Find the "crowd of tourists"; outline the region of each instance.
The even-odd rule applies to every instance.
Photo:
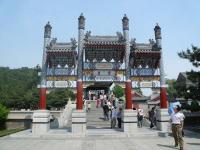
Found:
[[[184,145],[183,142],[184,133],[183,129],[185,116],[181,110],[181,104],[178,102],[174,102],[176,103],[171,103],[171,104],[168,109],[168,112],[170,116],[169,125],[169,131],[171,131],[174,139],[175,145],[173,146],[178,147],[179,145],[180,150],[183,150]],[[156,107],[154,107],[148,112],[148,116],[150,123],[150,128],[156,127],[157,126],[156,122],[157,123]]]
[[[100,93],[99,98],[94,99],[96,104],[96,108],[102,108],[103,112],[103,117],[104,121],[111,121],[111,128],[115,128],[117,126],[119,128],[121,128],[122,116],[123,104],[121,99],[118,100],[114,95],[109,96],[108,94],[101,94]],[[91,102],[89,101],[84,101],[84,105],[86,109],[86,112],[90,112],[91,108]]]
[[[111,128],[115,128],[117,123],[118,128],[121,128],[122,112],[123,107],[116,99],[114,95],[113,94],[110,98],[107,96],[102,94],[101,96],[100,94],[100,103],[103,110],[103,112],[104,120],[107,121],[111,120]]]
[[[121,128],[122,118],[122,113],[123,107],[122,103],[119,103],[113,94],[110,98],[109,96],[105,94],[101,94],[99,98],[99,99],[96,100],[96,107],[99,108],[101,107],[103,110],[103,117],[105,121],[111,121],[111,128],[115,128],[117,124],[118,128]],[[175,145],[175,147],[179,146],[180,148],[180,150],[183,150],[183,138],[184,134],[183,129],[184,115],[181,111],[181,105],[179,104],[172,104],[174,105],[170,106],[168,111],[170,116],[170,128],[172,132],[172,136],[174,137]],[[137,124],[139,128],[143,127],[144,118],[149,120],[150,124],[149,128],[157,128],[157,110],[156,106],[152,107],[147,113],[144,113],[143,108],[139,106],[136,110],[137,110],[137,116],[138,124]],[[89,101],[86,105],[87,105],[87,112],[90,112],[91,107]]]

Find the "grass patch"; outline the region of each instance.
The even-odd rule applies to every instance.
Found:
[[[0,130],[0,137],[1,137],[15,133],[26,129],[24,128],[17,128],[15,129],[10,129]]]

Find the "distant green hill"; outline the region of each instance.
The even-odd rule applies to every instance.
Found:
[[[21,109],[25,109],[38,107],[39,97],[39,93],[37,87],[37,86],[39,79],[37,75],[37,71],[35,69],[31,68],[27,68],[25,67],[17,69],[10,69],[7,67],[0,67],[0,102],[9,108]]]
[[[10,69],[7,67],[0,67],[0,103],[1,103],[12,110],[13,109],[37,109],[39,106],[39,89],[37,89],[37,84],[39,84],[39,78],[37,74],[37,70],[33,68],[27,68],[25,67],[17,69]],[[47,96],[47,108],[50,109],[55,108],[59,109],[64,107],[67,103],[67,99],[75,100],[75,96],[73,92],[71,90],[67,89],[54,89],[56,90],[51,90],[51,91]]]

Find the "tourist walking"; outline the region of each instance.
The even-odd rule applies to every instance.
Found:
[[[111,128],[115,128],[116,124],[117,114],[116,107],[112,107],[111,112]]]
[[[107,102],[105,102],[105,104],[103,106],[104,120],[109,120],[109,108],[107,104]]]
[[[116,106],[116,100],[115,95],[112,95],[112,103],[115,108]]]
[[[122,108],[120,107],[117,113],[117,118],[118,124],[118,128],[121,128],[121,124],[122,116]]]
[[[138,126],[141,127],[143,126],[143,118],[144,114],[143,113],[143,109],[139,108],[138,111],[138,115],[137,113],[138,117],[137,116],[138,120]]]
[[[88,111],[89,113],[91,109],[91,105],[89,101],[86,103],[87,108],[86,106],[87,113]]]
[[[183,126],[184,116],[182,112],[180,112],[181,108],[179,105],[175,105],[177,106],[174,106],[174,113],[171,114],[171,120],[170,118],[172,125],[172,134],[174,138],[175,143],[175,147],[179,146],[180,148],[180,150],[183,150],[184,143],[183,142],[182,132]]]
[[[156,124],[156,118],[155,111],[155,107],[153,107],[149,112],[149,118],[150,124],[150,128],[153,128]]]
[[[103,107],[104,102],[104,98],[103,94],[100,94],[100,99],[101,107]]]
[[[97,99],[96,102],[96,108],[99,108],[100,103],[100,99]]]

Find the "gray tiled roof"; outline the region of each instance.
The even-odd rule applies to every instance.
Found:
[[[90,31],[86,33],[85,38],[86,44],[123,44],[123,35],[119,32],[115,33],[118,34],[114,36],[104,35],[100,36],[98,35],[91,35],[91,32]]]
[[[152,50],[152,44],[146,43],[135,43],[134,47],[135,47],[136,50],[142,50],[147,51],[150,50],[148,51]]]
[[[71,51],[72,49],[72,44],[70,43],[56,43],[52,45],[48,50],[49,51]]]
[[[118,36],[92,36],[88,37],[88,38],[86,42],[88,44],[122,44],[122,40],[121,42],[119,38],[118,37]]]
[[[75,39],[71,39],[71,42],[59,42],[55,41],[58,39],[55,38],[53,39],[52,39],[49,46],[47,47],[47,51],[50,52],[57,52],[62,51],[60,52],[67,51],[75,50],[77,45],[76,46],[76,42]]]

